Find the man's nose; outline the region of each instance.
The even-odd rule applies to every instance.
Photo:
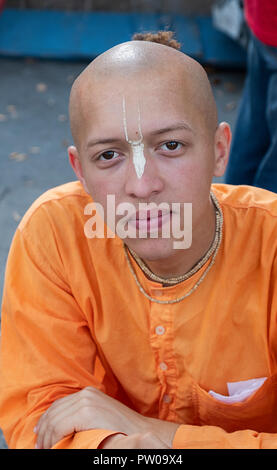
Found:
[[[151,156],[147,156],[145,151],[144,154],[146,160],[143,173],[141,177],[138,177],[134,164],[132,155],[130,157],[126,174],[125,187],[125,191],[127,195],[137,199],[149,200],[153,194],[158,193],[162,191],[164,187],[164,183],[163,179],[160,174],[157,166],[157,162],[154,162],[154,158]]]

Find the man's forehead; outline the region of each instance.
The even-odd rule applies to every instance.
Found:
[[[101,87],[102,91],[97,92],[95,88],[82,101],[82,115],[90,126],[96,128],[102,128],[108,126],[112,128],[122,124],[124,114],[130,124],[136,125],[140,116],[143,125],[152,130],[161,128],[162,129],[170,128],[181,122],[179,126],[181,129],[181,124],[187,123],[187,127],[193,127],[194,116],[198,113],[198,107],[193,99],[193,93],[189,92],[184,86],[173,86],[170,90],[165,80],[160,80],[156,86],[152,81],[151,86],[147,87],[144,81],[120,86],[120,88],[115,90],[108,84],[105,86],[102,82]]]
[[[130,76],[125,77],[115,76],[109,76],[104,79],[99,80],[94,77],[86,82],[78,94],[78,103],[83,109],[83,115],[106,112],[121,112],[123,100],[125,101],[127,110],[132,114],[136,112],[138,105],[143,114],[147,113],[148,108],[160,108],[164,112],[169,112],[171,107],[175,108],[185,104],[188,109],[193,103],[196,95],[194,82],[183,74],[172,74],[167,72],[161,75],[159,72],[150,69],[142,73],[135,73]]]

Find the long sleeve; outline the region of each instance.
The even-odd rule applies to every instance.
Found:
[[[35,436],[33,429],[42,413],[57,399],[79,391],[87,386],[94,386],[106,391],[101,382],[103,371],[100,364],[96,362],[96,347],[88,327],[87,321],[71,293],[62,271],[62,263],[57,248],[51,239],[54,234],[49,234],[42,240],[35,241],[26,234],[17,229],[9,255],[7,265],[2,310],[2,317],[0,399],[0,424],[9,447],[14,448],[33,448],[35,444]],[[78,433],[61,441],[58,445],[63,448],[96,448],[105,437],[115,432],[102,429]]]
[[[175,434],[172,447],[175,449],[277,449],[277,434],[273,433],[261,433],[251,430],[244,430],[232,432],[229,433],[217,426],[208,426],[180,425]]]

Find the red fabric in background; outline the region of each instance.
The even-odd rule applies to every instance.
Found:
[[[277,46],[277,0],[245,0],[245,12],[246,20],[250,28],[257,38],[264,43],[271,46]]]
[[[0,13],[4,7],[5,1],[6,0],[0,0]]]

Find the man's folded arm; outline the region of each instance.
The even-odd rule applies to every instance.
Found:
[[[221,428],[216,426],[205,425],[201,426],[181,424],[176,431],[172,443],[172,449],[277,449],[277,434],[273,433],[259,433],[253,430],[241,430],[233,432],[228,432]],[[87,431],[68,436],[57,443],[53,448],[79,448],[79,444],[83,444],[87,438],[88,446],[91,442],[96,448],[100,443],[100,439],[97,443],[91,431]],[[156,436],[160,438],[162,442],[167,442],[166,433],[166,428],[169,423],[163,421],[157,420],[158,426]],[[104,432],[102,441],[107,437],[105,441],[108,445],[107,448],[113,448],[113,435],[109,435]],[[164,426],[164,432],[160,431]]]
[[[88,327],[87,321],[72,295],[66,282],[61,275],[62,267],[58,252],[54,248],[55,244],[49,244],[46,250],[40,249],[44,242],[38,237],[39,243],[28,237],[28,232],[25,236],[17,229],[10,251],[7,264],[3,300],[1,326],[2,331],[1,344],[0,411],[0,427],[10,448],[35,448],[36,436],[33,430],[40,417],[51,405],[57,399],[79,391],[88,386],[92,386],[106,392],[101,383],[101,364],[98,368],[99,374],[95,373],[96,347]],[[71,447],[90,448],[97,447],[113,431],[101,429],[89,430],[63,440],[63,448]],[[113,384],[114,390],[117,384]]]

